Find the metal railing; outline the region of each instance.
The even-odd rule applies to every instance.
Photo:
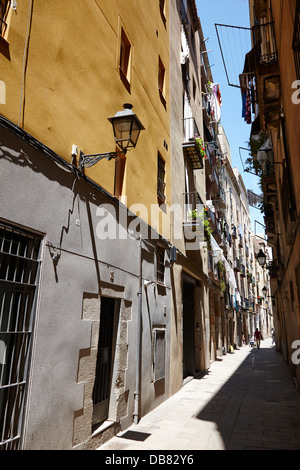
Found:
[[[259,64],[264,65],[278,62],[278,56],[275,38],[274,23],[270,22],[256,25],[253,28],[253,36],[254,42],[256,49],[256,54],[257,60]]]
[[[190,117],[188,118],[183,118],[183,142],[189,142],[200,136],[196,121],[194,117]]]
[[[22,422],[25,403],[25,393],[30,362],[31,342],[35,311],[35,303],[40,262],[40,238],[15,229],[0,223],[0,350],[1,354],[0,361],[0,449],[6,450],[19,449],[22,432]]]

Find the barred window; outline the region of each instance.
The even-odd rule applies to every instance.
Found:
[[[165,251],[163,247],[161,246],[157,246],[156,251],[156,274],[157,282],[163,284],[164,284],[165,264],[165,259],[164,261],[165,255]]]
[[[157,195],[159,199],[162,203],[165,203],[166,199],[165,190],[166,185],[165,182],[165,162],[162,158],[160,154],[158,154],[158,159],[157,180]]]
[[[20,450],[26,393],[31,354],[32,340],[36,307],[36,298],[39,281],[40,254],[41,238],[29,233],[18,230],[13,227],[0,223],[0,341],[2,356],[0,360],[0,450]]]

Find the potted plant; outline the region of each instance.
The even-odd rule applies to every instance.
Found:
[[[223,292],[225,292],[226,286],[226,276],[224,264],[221,260],[219,260],[218,265],[218,270],[219,278],[221,286],[222,293]]]
[[[200,137],[196,137],[195,139],[195,143],[200,156],[201,156],[202,159],[207,157],[206,156],[205,145],[203,139]]]
[[[210,227],[209,221],[205,218],[205,214],[207,213],[207,209],[206,207],[201,211],[200,211],[196,209],[190,211],[188,215],[188,219],[192,221],[192,230],[195,231],[203,227],[204,229],[204,238],[207,243],[208,249],[210,252],[211,248],[211,239],[212,231]]]

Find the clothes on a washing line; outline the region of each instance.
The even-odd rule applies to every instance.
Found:
[[[251,98],[250,91],[248,90],[246,90],[242,92],[242,116],[247,124],[251,124],[252,120],[251,113]]]

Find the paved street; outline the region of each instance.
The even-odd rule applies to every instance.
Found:
[[[210,370],[203,376],[191,380],[177,393],[141,419],[139,423],[122,432],[100,447],[99,450],[266,450],[300,450],[300,394],[295,388],[287,366],[282,357],[271,344],[271,339],[263,341],[260,350],[246,346],[223,357],[223,360],[212,363]]]

